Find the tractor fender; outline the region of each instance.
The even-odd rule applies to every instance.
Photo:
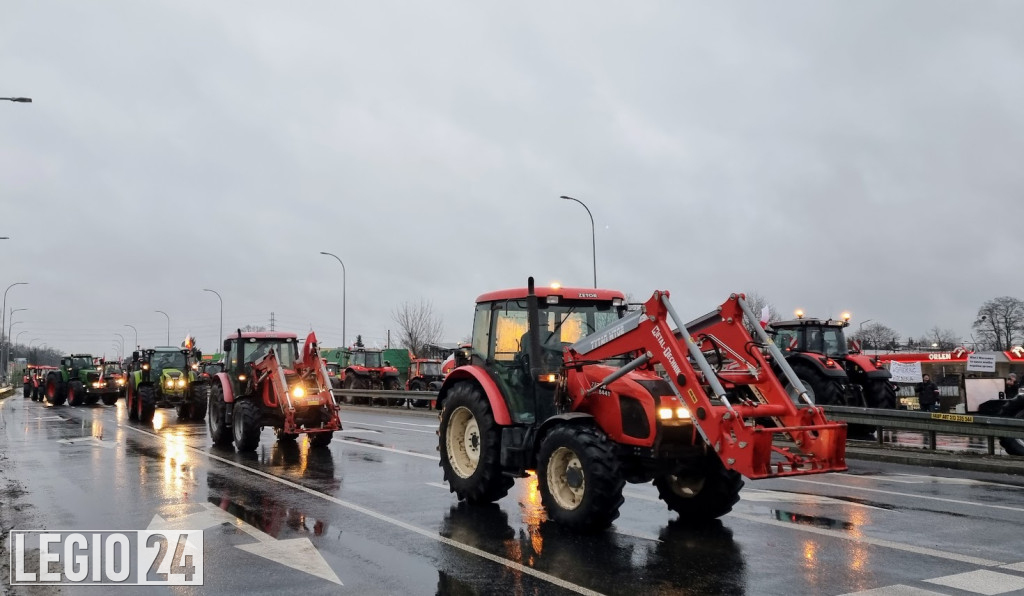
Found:
[[[219,382],[223,390],[223,394],[225,403],[230,404],[234,402],[235,400],[232,387],[229,379],[227,373],[221,372],[216,374],[216,381]]]
[[[883,367],[878,366],[872,358],[866,355],[859,354],[846,355],[845,360],[854,364],[864,371],[865,377],[869,379],[887,379],[891,378],[891,373]]]
[[[592,414],[581,412],[569,412],[553,416],[545,420],[540,426],[536,435],[535,444],[538,448],[543,441],[547,433],[551,431],[556,426],[564,424],[578,424],[593,423],[595,419]]]
[[[486,396],[497,424],[504,426],[511,425],[512,421],[503,395],[500,389],[491,377],[481,368],[470,364],[453,370],[447,377],[439,390],[436,402],[438,410],[441,410],[448,391],[454,384],[460,381],[469,380],[476,382],[481,388]]]
[[[790,354],[786,361],[792,366],[798,363],[812,368],[823,376],[844,380],[848,378],[845,370],[837,360],[834,368],[827,367],[821,361],[817,355],[802,353]]]

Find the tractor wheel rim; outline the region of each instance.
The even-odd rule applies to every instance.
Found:
[[[452,414],[448,424],[446,435],[446,450],[449,463],[454,471],[462,478],[468,478],[474,474],[478,468],[481,448],[481,439],[478,424],[473,412],[464,406],[460,406]]]
[[[680,497],[687,498],[691,498],[695,497],[703,490],[705,483],[705,478],[701,476],[670,476],[669,486],[674,494]]]
[[[558,506],[564,510],[574,510],[580,506],[586,491],[586,477],[580,460],[576,453],[567,447],[559,447],[550,456],[547,467],[547,482],[549,491]]]

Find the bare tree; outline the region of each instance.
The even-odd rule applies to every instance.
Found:
[[[241,327],[241,331],[246,332],[262,332],[266,331],[266,326],[261,326],[249,324]]]
[[[1010,296],[1004,296],[992,299],[984,303],[979,309],[975,320],[972,326],[978,333],[981,345],[985,348],[1000,351],[1009,350],[1024,329],[1024,301]]]
[[[443,323],[434,312],[432,302],[421,299],[418,304],[404,302],[392,312],[392,318],[399,328],[399,344],[417,354],[422,353],[425,345],[439,343],[444,331]]]
[[[926,337],[925,343],[930,346],[942,350],[952,350],[961,345],[963,340],[951,329],[941,329],[935,325],[928,333]]]
[[[874,322],[863,326],[863,328],[853,334],[851,338],[859,341],[864,349],[873,349],[877,350],[886,349],[895,349],[900,341],[900,336],[896,331],[880,322]]]

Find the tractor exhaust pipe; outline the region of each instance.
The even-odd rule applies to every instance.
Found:
[[[537,297],[535,293],[535,283],[534,279],[531,275],[528,279],[527,305],[528,313],[528,329],[529,341],[528,352],[530,360],[530,370],[531,376],[535,381],[541,372],[541,351],[539,337],[539,305]]]

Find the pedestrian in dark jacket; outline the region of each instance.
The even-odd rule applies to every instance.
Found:
[[[922,382],[917,384],[916,389],[916,393],[918,397],[921,411],[938,411],[939,407],[939,390],[936,384],[932,382],[929,375],[925,374],[922,378]]]
[[[1012,399],[1017,396],[1020,385],[1017,379],[1017,375],[1014,373],[1010,373],[1005,381],[1006,386],[1004,394],[1005,399]]]

